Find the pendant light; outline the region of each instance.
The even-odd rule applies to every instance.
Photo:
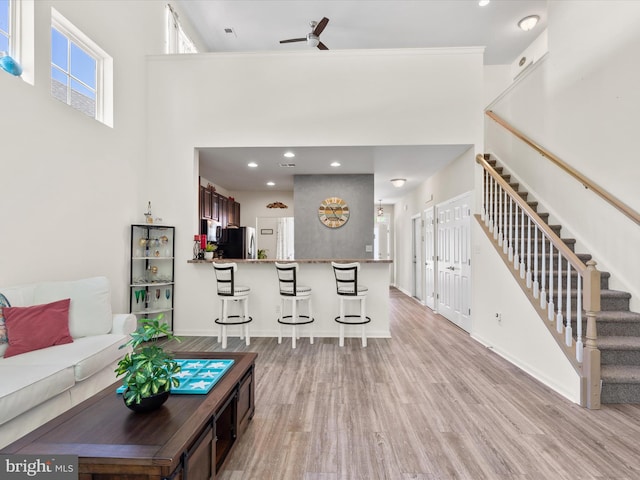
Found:
[[[378,217],[383,216],[384,212],[383,208],[381,204],[381,199],[378,201],[380,202],[379,207],[377,210],[377,215]]]

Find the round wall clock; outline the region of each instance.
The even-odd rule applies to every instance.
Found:
[[[321,202],[318,212],[318,216],[321,222],[326,226],[330,228],[337,228],[343,226],[348,221],[350,213],[346,202],[340,198],[336,197],[329,197]]]

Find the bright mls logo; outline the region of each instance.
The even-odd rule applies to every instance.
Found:
[[[78,480],[78,457],[74,455],[57,455],[53,456],[43,455],[0,455],[0,479],[5,480],[34,479],[61,480]]]

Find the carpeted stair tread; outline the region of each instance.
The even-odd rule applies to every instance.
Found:
[[[615,322],[626,323],[635,323],[640,322],[640,314],[635,312],[627,311],[601,311],[596,313],[596,317],[597,321]]]
[[[632,365],[603,365],[601,368],[601,377],[604,382],[613,384],[626,383],[640,384],[640,366]]]
[[[640,349],[640,337],[632,336],[604,336],[597,339],[598,348],[602,350],[636,350]]]

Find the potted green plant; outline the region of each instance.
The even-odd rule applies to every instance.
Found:
[[[257,254],[257,258],[260,259],[267,259],[267,250],[265,249],[258,249]]]
[[[131,333],[129,341],[119,347],[131,346],[132,351],[124,356],[118,363],[115,372],[119,378],[122,374],[123,385],[125,389],[123,393],[125,404],[134,411],[142,412],[157,408],[168,398],[171,387],[178,387],[180,382],[176,375],[180,371],[180,367],[171,354],[158,345],[158,338],[165,336],[169,340],[181,341],[172,334],[167,323],[160,323],[163,313],[152,319],[140,319],[141,324],[135,331]]]
[[[205,247],[205,253],[204,258],[209,260],[213,259],[214,252],[217,250],[217,245],[216,245],[212,243],[208,243]]]

